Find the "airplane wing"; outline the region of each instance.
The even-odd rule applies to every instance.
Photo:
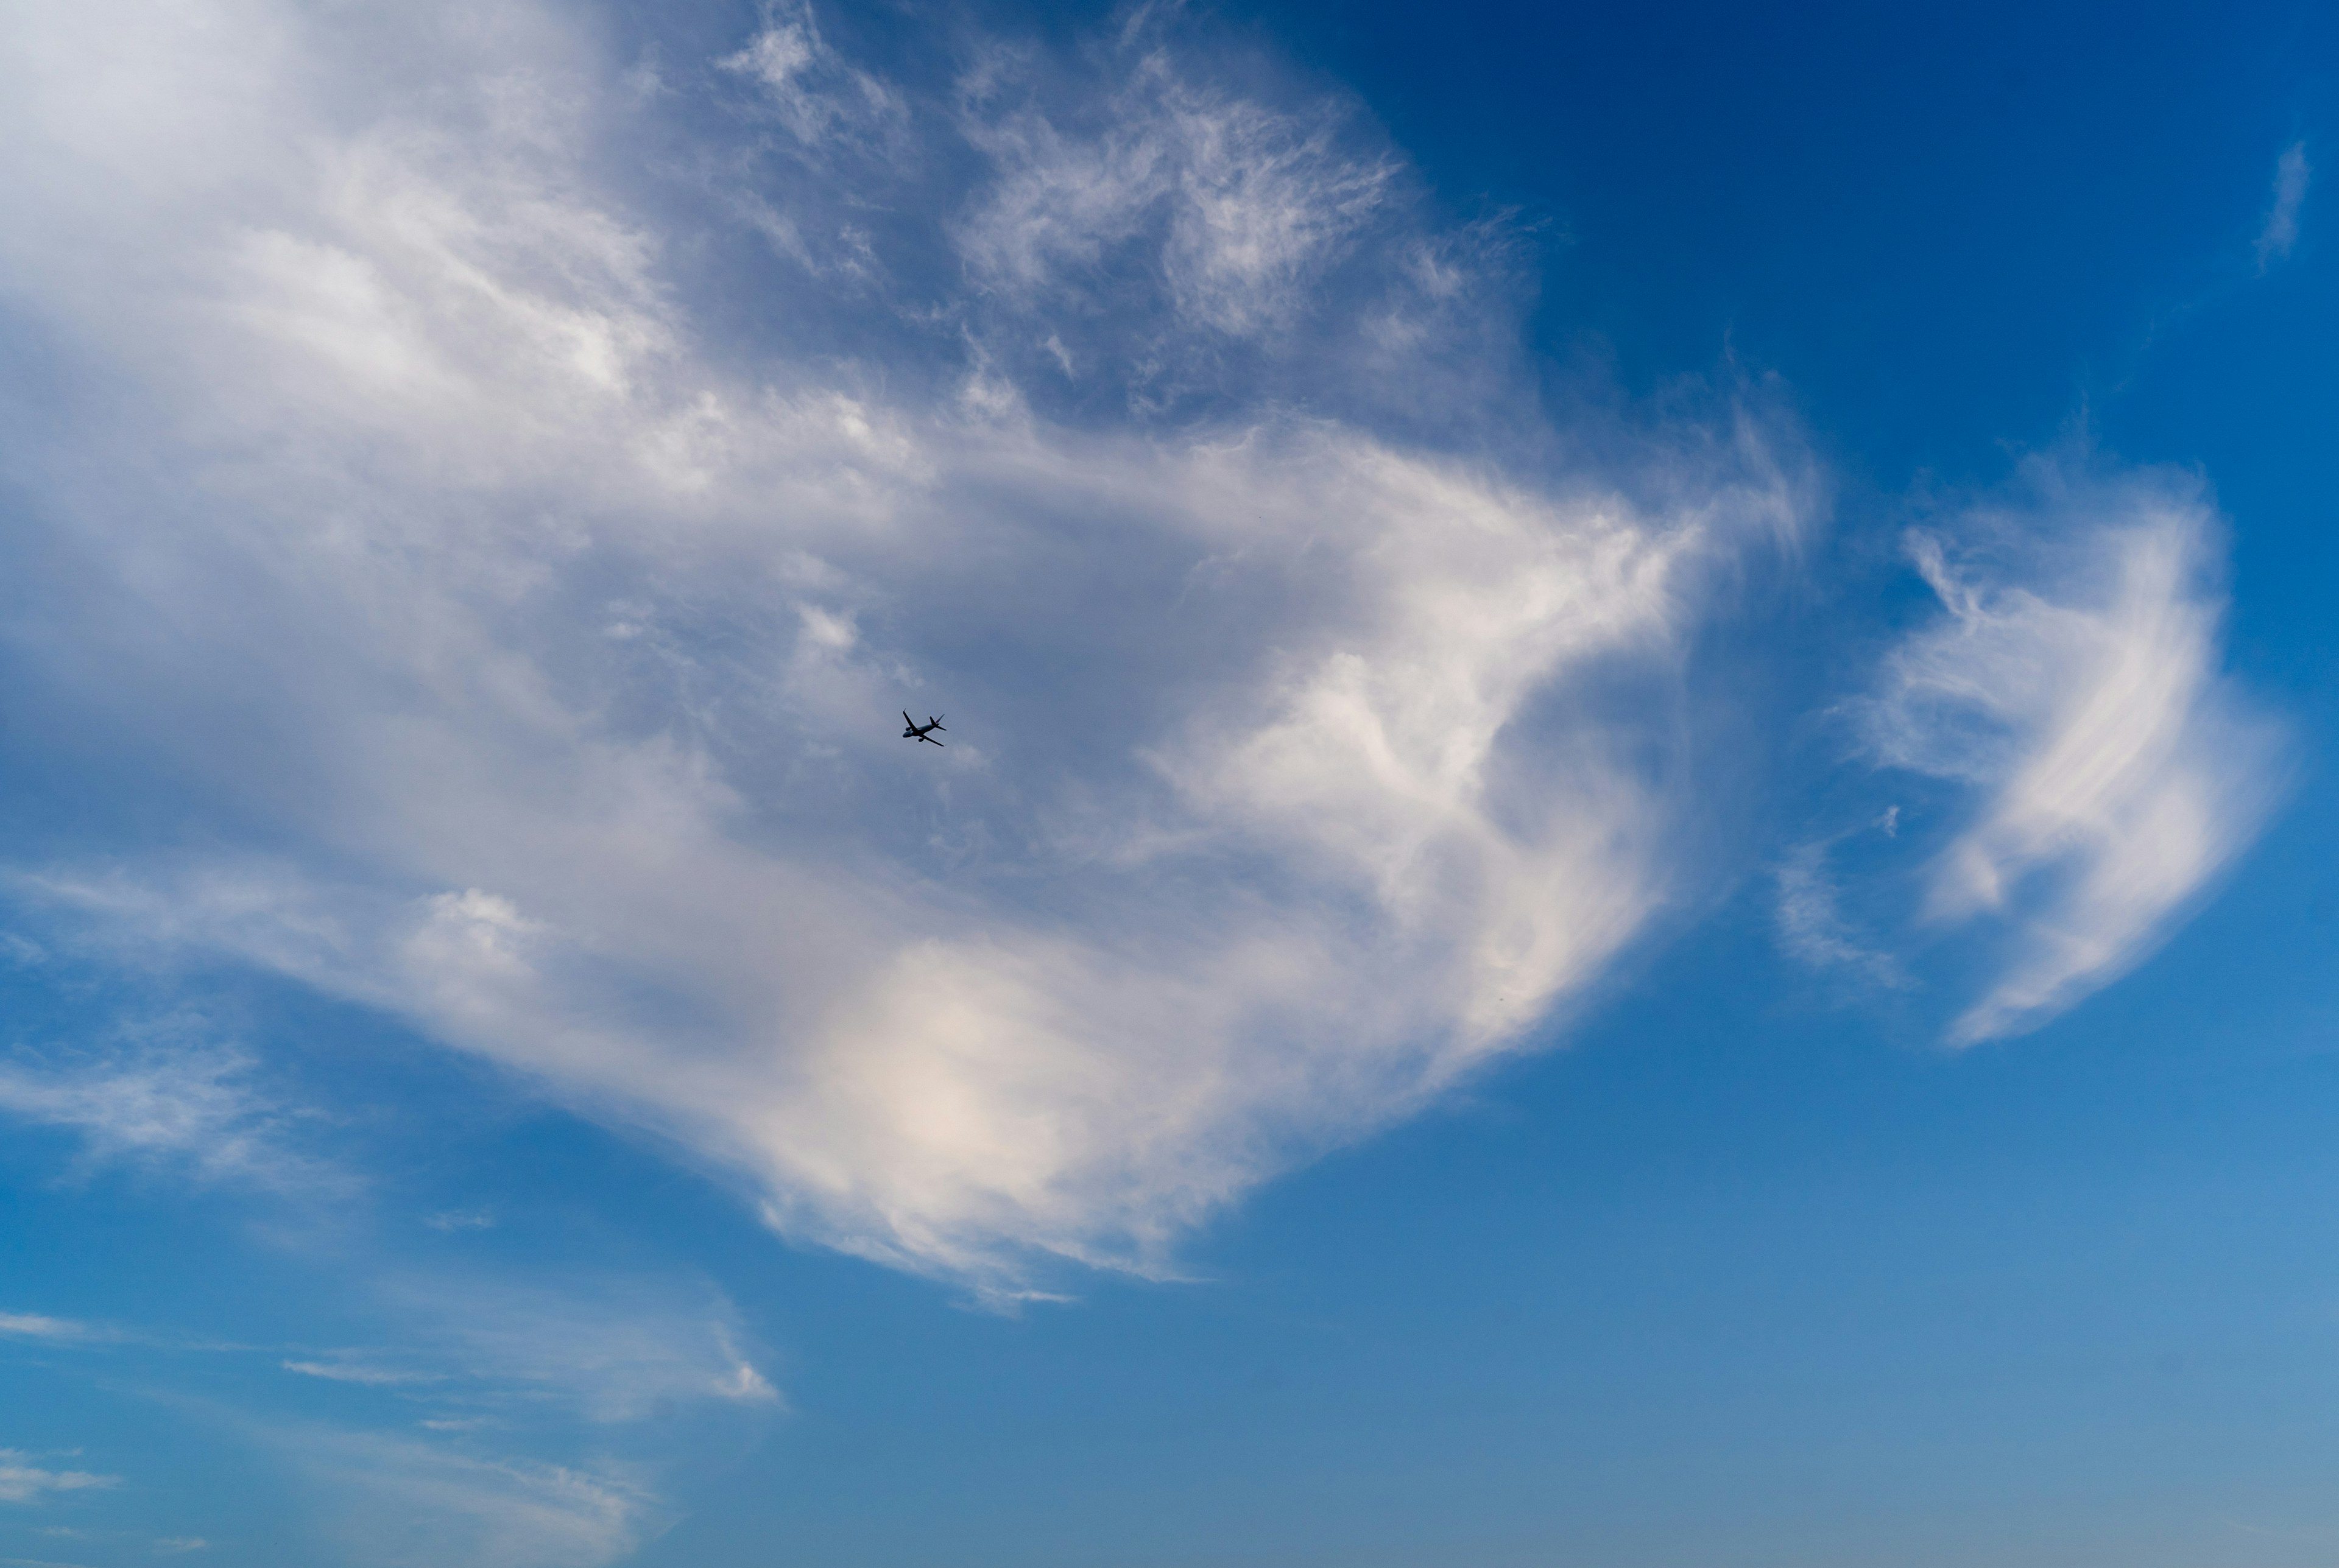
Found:
[[[906,725],[914,729],[916,727],[915,722],[908,714],[905,709],[903,715]]]

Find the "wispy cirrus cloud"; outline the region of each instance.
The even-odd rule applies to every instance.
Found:
[[[161,1381],[172,1356],[202,1356],[212,1389],[233,1363],[264,1364],[313,1386],[297,1394],[300,1421],[268,1413],[283,1403],[262,1384],[235,1404],[161,1395],[184,1415],[284,1457],[341,1561],[384,1567],[422,1561],[597,1564],[622,1557],[667,1510],[677,1444],[714,1422],[728,1432],[780,1410],[780,1395],[750,1357],[747,1336],[727,1300],[657,1277],[586,1275],[519,1283],[476,1275],[414,1274],[373,1278],[360,1294],[369,1318],[401,1330],[380,1346],[301,1351],[193,1342],[163,1332],[103,1330],[37,1315],[15,1315],[40,1342],[139,1353],[146,1378]],[[45,1466],[37,1456],[0,1450],[0,1502],[117,1485],[118,1478]],[[388,1518],[401,1505],[414,1510],[390,1528],[353,1530],[352,1518]]]
[[[1900,991],[1913,984],[1902,962],[1872,934],[1860,930],[1843,911],[1841,886],[1829,863],[1831,853],[1850,833],[1841,833],[1794,846],[1773,868],[1774,916],[1781,943],[1790,955],[1814,968],[1844,971],[1876,986]],[[1898,808],[1887,812],[1872,827],[1890,835],[1897,831]]]
[[[1910,549],[1944,613],[1892,650],[1878,695],[1857,710],[1872,755],[1886,764],[1955,782],[1972,793],[1975,812],[1928,871],[1922,918],[1945,926],[1988,919],[2005,930],[2008,952],[1984,993],[1951,1024],[1950,1040],[1965,1044],[2029,1030],[2130,969],[2168,929],[2172,917],[2253,839],[2276,792],[2279,738],[2223,671],[2222,524],[2195,478],[2161,471],[2103,478],[2042,458],[2028,468],[2029,505],[1968,518],[1963,535],[1978,547],[1961,558],[1938,534],[1915,535]]]
[[[350,1178],[302,1151],[288,1135],[288,1112],[252,1082],[252,1059],[244,1051],[210,1042],[183,1025],[169,1023],[130,1031],[130,1038],[112,1050],[38,1053],[22,1050],[0,1063],[0,1114],[73,1131],[82,1139],[84,1162],[90,1167],[126,1163],[177,1169],[206,1181],[254,1187],[287,1195],[347,1191]]]
[[[1191,77],[1172,48],[1139,52],[1100,97],[1073,97],[1056,112],[1024,82],[1014,56],[989,61],[963,79],[961,126],[993,163],[993,173],[956,230],[957,247],[980,281],[1029,306],[1044,297],[1056,312],[1076,299],[1091,321],[1107,311],[1107,291],[1145,273],[1178,321],[1233,337],[1275,329],[1310,307],[1308,291],[1388,204],[1398,167],[1390,154],[1359,145],[1340,104],[1318,102],[1291,112]]]
[[[479,1458],[441,1445],[311,1425],[266,1428],[256,1435],[276,1445],[329,1503],[325,1532],[345,1561],[375,1568],[441,1563],[459,1568],[593,1568],[617,1561],[639,1543],[658,1514],[656,1501],[623,1465],[570,1466]]]
[[[82,10],[20,13],[57,69],[142,72],[176,119],[96,124],[70,101],[17,106],[24,141],[125,183],[153,135],[199,145],[269,196],[257,205],[60,204],[54,244],[15,239],[10,264],[78,350],[150,387],[151,424],[70,436],[172,453],[171,528],[54,481],[44,513],[94,586],[23,647],[55,678],[270,820],[268,855],[224,847],[38,876],[49,908],[260,964],[394,1011],[594,1115],[669,1140],[738,1180],[787,1232],[1014,1297],[1048,1258],[1160,1271],[1182,1229],[1295,1158],[1402,1115],[1596,981],[1693,870],[1680,853],[1678,676],[1711,583],[1809,521],[1817,494],[1791,429],[1741,403],[1603,432],[1604,461],[1564,471],[1378,432],[1327,328],[1357,307],[1508,314],[1467,281],[1481,250],[1391,197],[1400,160],[1326,103],[1208,82],[1172,32],[1038,94],[995,74],[920,120],[978,154],[925,218],[973,290],[934,307],[962,332],[883,339],[888,370],[703,351],[687,289],[578,148],[644,104],[573,61],[513,101],[503,58],[470,29],[432,104],[324,118],[288,76],[205,118],[226,61],[165,29],[130,46]],[[1042,416],[1060,360],[1005,355],[1065,284],[1094,318],[1056,321],[1059,347],[1129,391],[1115,419]],[[916,703],[959,715],[955,746],[913,773],[869,716]],[[181,284],[142,291],[133,324],[93,278],[179,255]],[[278,57],[324,81],[352,66],[288,11]],[[1434,349],[1387,333],[1383,387],[1442,374]],[[844,202],[799,165],[773,194],[826,220]]]
[[[779,120],[803,149],[816,153],[839,137],[887,149],[898,146],[906,130],[907,109],[900,91],[843,55],[824,39],[817,15],[804,0],[766,0],[760,26],[738,52],[721,60],[718,65],[753,79]]]
[[[385,1278],[379,1287],[380,1302],[408,1327],[397,1357],[351,1351],[286,1366],[290,1370],[383,1387],[410,1386],[444,1408],[494,1412],[555,1405],[593,1424],[636,1422],[656,1409],[694,1404],[776,1408],[780,1395],[742,1346],[746,1336],[733,1305],[718,1294],[692,1292],[656,1279],[586,1276],[528,1283],[469,1276],[434,1274]]]

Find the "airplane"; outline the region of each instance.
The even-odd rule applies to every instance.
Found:
[[[906,725],[902,737],[943,746],[946,744],[933,739],[930,731],[945,729],[939,717],[931,715],[926,725],[921,726],[904,711],[903,715]]]

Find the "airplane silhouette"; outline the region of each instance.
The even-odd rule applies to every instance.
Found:
[[[926,725],[921,726],[904,711],[903,715],[906,725],[902,737],[943,746],[946,744],[933,739],[930,731],[945,729],[938,717],[931,715]]]

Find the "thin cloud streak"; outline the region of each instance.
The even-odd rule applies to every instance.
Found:
[[[531,1287],[475,1278],[435,1275],[385,1281],[382,1302],[412,1324],[407,1355],[426,1366],[449,1397],[483,1406],[558,1404],[594,1424],[635,1421],[661,1407],[700,1402],[746,1407],[779,1405],[779,1393],[740,1349],[741,1329],[733,1306],[717,1294],[698,1297],[651,1281],[581,1277]]]
[[[2273,202],[2255,245],[2258,271],[2263,275],[2273,262],[2289,258],[2299,234],[2299,217],[2313,173],[2303,140],[2285,149],[2277,161]]]
[[[380,1367],[341,1361],[325,1362],[287,1359],[281,1364],[283,1370],[306,1376],[367,1386],[399,1386],[439,1382],[441,1378],[436,1374]]]
[[[0,1336],[42,1340],[62,1343],[84,1343],[114,1337],[111,1332],[85,1323],[40,1315],[0,1312]]]

